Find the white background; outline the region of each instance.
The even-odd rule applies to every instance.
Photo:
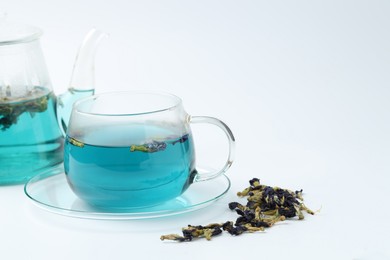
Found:
[[[21,185],[0,187],[0,259],[217,259],[249,259],[257,255],[262,259],[390,259],[389,239],[390,227],[389,190],[390,74],[390,5],[387,1],[95,1],[1,0],[0,11],[8,13],[9,20],[35,25],[45,30],[41,42],[55,92],[60,94],[68,87],[74,59],[82,39],[91,27],[97,27],[111,35],[100,46],[96,61],[96,93],[114,90],[156,89],[171,92],[181,97],[188,114],[218,117],[230,126],[237,140],[236,159],[228,174],[233,184],[228,196],[208,208],[179,216],[149,220],[107,221],[78,219],[53,214],[35,207],[25,196]],[[201,240],[190,243],[161,242],[160,234],[180,233],[180,229],[188,224],[205,224],[235,219],[235,215],[227,209],[227,202],[236,199],[235,192],[244,188],[251,177],[259,177],[264,184],[304,190],[307,205],[315,210],[321,208],[317,215],[306,217],[304,221],[290,221],[279,224],[265,232],[233,237],[225,233],[209,242]],[[223,164],[226,145],[222,135],[210,127],[194,127],[199,164]]]

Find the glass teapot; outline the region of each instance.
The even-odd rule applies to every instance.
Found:
[[[94,94],[94,58],[97,45],[106,34],[98,30],[93,29],[86,36],[80,48],[74,65],[71,82],[67,92],[57,97],[54,95],[39,42],[42,31],[36,27],[21,25],[0,21],[0,185],[14,184],[26,182],[31,177],[43,170],[63,162],[63,138],[70,115],[73,102],[80,98]]]

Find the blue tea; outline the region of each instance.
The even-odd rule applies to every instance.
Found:
[[[101,127],[79,136],[67,136],[65,144],[65,155],[64,159],[66,176],[71,187],[78,196],[90,204],[98,207],[119,209],[124,208],[152,206],[179,196],[191,184],[196,173],[195,168],[195,160],[193,140],[191,133],[185,133],[178,135],[167,129],[151,125],[131,125],[133,126]]]
[[[35,87],[30,96],[11,101],[4,100],[0,100],[0,184],[6,184],[21,183],[26,181],[41,170],[59,163],[63,161],[63,138],[58,127],[55,108],[56,110],[55,98],[52,92],[42,87]]]

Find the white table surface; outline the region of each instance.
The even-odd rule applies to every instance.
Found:
[[[56,94],[65,91],[68,85],[75,55],[82,38],[92,26],[110,33],[110,37],[102,43],[96,58],[96,93],[115,90],[156,89],[174,93],[182,98],[188,114],[218,117],[230,126],[236,137],[236,160],[227,174],[233,183],[227,196],[203,210],[172,217],[144,220],[106,221],[73,218],[54,214],[35,207],[24,194],[22,185],[0,187],[0,259],[223,259],[250,259],[258,255],[257,259],[389,259],[390,217],[389,197],[390,97],[390,3],[385,1],[106,1],[43,1],[1,0],[0,11],[8,13],[9,19],[39,26],[46,32],[40,40]],[[159,238],[162,234],[177,233],[188,224],[205,224],[235,219],[236,215],[227,208],[227,202],[237,199],[235,193],[244,188],[251,177],[259,177],[264,184],[304,190],[305,203],[314,210],[322,209],[316,216],[306,216],[304,221],[291,220],[278,224],[265,232],[233,237],[226,233],[209,241],[199,240],[189,243],[162,242]],[[223,162],[226,145],[221,134],[208,127],[193,127],[199,164],[219,165]]]

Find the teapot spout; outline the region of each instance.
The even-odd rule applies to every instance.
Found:
[[[65,136],[72,109],[73,103],[79,99],[82,98],[93,95],[95,87],[95,75],[94,70],[95,56],[97,48],[102,39],[108,36],[106,33],[96,29],[92,29],[85,37],[77,54],[68,91],[63,94],[58,96],[57,101],[57,119],[63,135]]]
[[[96,29],[92,29],[86,36],[78,52],[74,65],[71,79],[70,84],[70,88],[72,89],[81,91],[92,90],[95,88],[95,77],[94,72],[95,56],[97,48],[102,39],[108,35],[101,31]]]

